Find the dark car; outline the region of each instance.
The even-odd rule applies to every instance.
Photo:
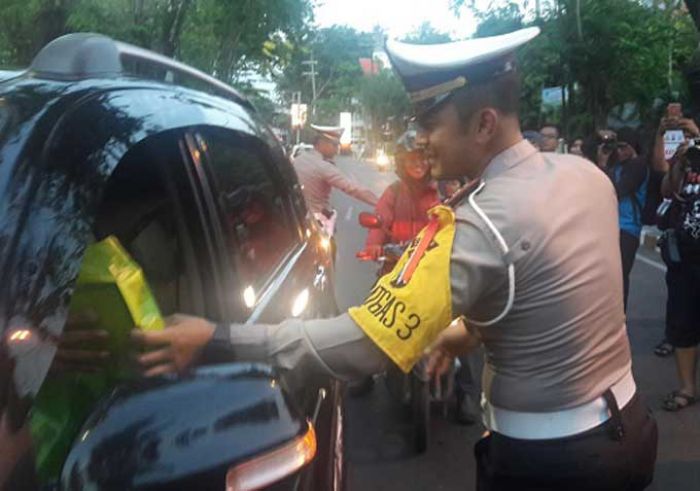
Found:
[[[19,397],[29,400],[37,393],[52,363],[55,340],[63,328],[87,244],[113,234],[139,263],[163,314],[183,313],[206,317],[216,322],[275,323],[292,316],[319,317],[336,315],[331,256],[305,206],[296,175],[278,142],[251,105],[232,88],[192,68],[156,54],[94,34],[70,34],[54,41],[40,51],[26,72],[3,72],[0,81],[0,325],[3,338],[2,348],[14,361],[12,375]],[[292,373],[279,373],[264,365],[235,363],[235,356],[212,352],[189,376],[143,379],[117,387],[95,407],[73,442],[56,489],[340,489],[343,485],[343,408],[341,384],[329,378],[297,380]]]

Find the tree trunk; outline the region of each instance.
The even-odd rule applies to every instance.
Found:
[[[170,0],[168,3],[168,11],[166,14],[162,32],[160,50],[165,56],[172,57],[175,55],[179,46],[180,37],[184,23],[187,11],[192,3],[192,0]]]
[[[66,24],[68,17],[68,12],[74,0],[45,0],[38,11],[36,21],[36,29],[34,32],[33,53],[29,54],[28,61],[32,57],[44,46],[51,41],[67,32]]]

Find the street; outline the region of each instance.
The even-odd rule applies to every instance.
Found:
[[[389,399],[382,380],[378,380],[372,393],[364,397],[347,399],[347,427],[349,470],[349,489],[353,491],[396,490],[474,490],[475,465],[471,449],[484,430],[480,425],[460,426],[438,414],[434,415],[428,451],[423,455],[414,455],[407,442],[408,426],[403,415]],[[633,355],[633,367],[639,392],[656,416],[659,427],[659,445],[655,482],[649,489],[655,491],[700,489],[700,406],[692,407],[677,413],[669,413],[661,409],[661,399],[671,390],[676,388],[675,364],[672,357],[661,359],[652,354],[654,347],[663,337],[666,291],[663,266],[657,253],[641,247],[632,274],[628,318],[628,327]],[[336,192],[332,200],[339,214],[338,229],[337,296],[339,307],[344,309],[361,301],[374,279],[375,264],[358,262],[354,254],[363,247],[366,232],[357,223],[357,214],[370,207]],[[391,172],[378,173],[367,163],[362,163],[347,157],[338,157],[338,167],[380,194],[397,177]]]

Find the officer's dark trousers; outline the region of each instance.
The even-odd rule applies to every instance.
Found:
[[[598,427],[571,437],[549,440],[519,440],[494,433],[478,442],[475,447],[477,466],[477,491],[635,491],[645,489],[652,481],[655,462],[658,436],[656,422],[636,394],[621,412],[624,435],[616,439],[611,430],[611,420]]]

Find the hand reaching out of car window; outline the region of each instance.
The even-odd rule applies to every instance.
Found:
[[[201,318],[177,314],[166,318],[166,329],[158,331],[144,331],[136,330],[132,331],[132,338],[144,348],[153,350],[139,356],[138,360],[144,371],[144,375],[148,377],[171,373],[181,373],[187,370],[197,359],[203,349],[213,337],[215,325]]]

